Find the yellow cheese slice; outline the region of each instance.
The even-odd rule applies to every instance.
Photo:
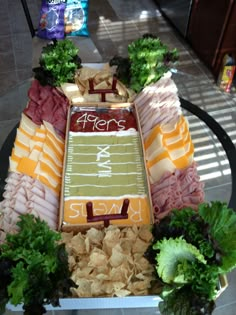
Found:
[[[53,168],[50,167],[50,165],[42,161],[40,161],[40,175],[41,173],[44,174],[48,174],[51,180],[52,179],[56,181],[54,182],[57,182],[57,184],[61,183],[61,175],[58,176],[55,172]]]
[[[23,150],[29,154],[30,150],[29,146],[28,145],[21,142],[20,141],[17,137],[14,144],[15,144],[15,147],[17,147]]]
[[[37,162],[30,159],[26,157],[23,157],[18,164],[17,169],[17,171],[23,174],[25,174],[34,178],[35,178],[35,171],[34,173],[37,163]]]
[[[52,137],[53,141],[60,147],[63,152],[64,152],[64,139],[61,138],[55,131],[53,127],[50,123],[44,121],[44,124],[47,131],[47,135],[48,133],[49,137]]]
[[[188,127],[188,122],[182,115],[177,123],[173,122],[165,125],[158,125],[154,127],[144,143],[146,160],[151,183],[157,182],[166,171],[172,172],[176,169],[182,169],[190,165],[193,160],[194,148]]]
[[[36,132],[35,131],[38,127],[37,123],[36,125],[29,117],[27,117],[23,112],[21,116],[20,127],[23,129],[28,133],[32,135]]]

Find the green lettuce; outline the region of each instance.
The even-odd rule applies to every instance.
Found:
[[[180,237],[174,239],[172,238],[167,239],[165,238],[153,245],[153,249],[158,250],[156,257],[157,264],[156,269],[159,276],[165,283],[183,283],[187,282],[185,275],[185,270],[188,270],[191,263],[197,260],[203,264],[206,264],[206,261],[204,257],[196,247],[191,244],[187,243],[186,240]]]
[[[219,270],[220,273],[227,273],[236,267],[236,214],[233,209],[229,209],[226,203],[216,201],[209,204],[206,203],[199,205],[199,214],[203,219],[209,226],[209,233],[215,244],[218,248],[218,255],[220,255],[220,259]]]
[[[1,277],[0,286],[0,314],[3,314],[7,300],[14,305],[22,303],[25,315],[31,314],[38,315],[45,313],[45,304],[51,304],[54,306],[59,306],[59,298],[71,295],[70,287],[77,287],[70,277],[71,273],[69,269],[68,256],[64,244],[59,242],[61,239],[61,234],[50,229],[46,222],[29,214],[20,216],[17,225],[19,229],[16,234],[7,234],[5,243],[0,246],[0,273]]]
[[[153,240],[152,244],[148,249],[145,255],[151,263],[156,266],[157,276],[157,281],[161,280],[164,286],[161,296],[163,300],[160,305],[160,310],[162,315],[199,315],[207,315],[211,314],[215,306],[215,301],[219,286],[219,276],[229,272],[236,267],[236,214],[233,209],[229,209],[227,205],[219,201],[200,204],[197,211],[190,208],[185,208],[180,211],[173,209],[169,215],[153,226]]]
[[[139,92],[146,86],[157,81],[169,70],[171,62],[175,62],[178,58],[178,54],[177,49],[170,50],[160,39],[150,34],[148,34],[142,38],[135,40],[128,45],[128,54],[131,64],[130,69],[131,75],[130,86],[135,92]]]
[[[42,52],[39,61],[40,66],[33,69],[34,74],[35,73],[34,77],[39,81],[41,85],[59,86],[63,83],[68,82],[74,82],[75,78],[75,74],[76,70],[82,67],[81,60],[78,55],[79,50],[70,39],[66,39],[64,40],[55,40],[42,48]]]
[[[170,50],[159,38],[151,34],[146,34],[141,38],[139,38],[131,42],[128,46],[128,57],[126,58],[119,56],[115,56],[109,61],[110,66],[117,65],[116,71],[116,75],[118,79],[128,87],[138,93],[146,86],[159,80],[170,68],[172,64],[178,60],[179,56],[177,49]]]
[[[163,299],[159,304],[159,310],[162,315],[211,315],[215,307],[214,301],[210,300],[204,295],[199,296],[199,295],[190,285],[186,285],[180,288],[170,288],[166,286],[164,287],[162,295]]]

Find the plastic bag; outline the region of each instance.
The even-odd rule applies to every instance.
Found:
[[[65,32],[66,36],[89,36],[88,27],[87,28],[88,14],[88,9],[89,1],[87,0],[67,0],[67,2],[64,16],[65,18]]]
[[[64,28],[64,15],[66,4],[66,0],[42,0],[42,2],[40,14],[39,27],[38,26],[37,36],[41,38],[48,39],[62,39],[65,37]]]

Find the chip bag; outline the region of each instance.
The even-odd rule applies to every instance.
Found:
[[[64,15],[66,4],[66,0],[42,0],[42,3],[40,13],[40,17],[38,29],[37,33],[36,33],[38,37],[45,39],[62,39],[65,37],[64,30]]]
[[[68,36],[88,36],[89,34],[87,25],[88,17],[88,7],[89,1],[87,0],[67,0],[67,2],[64,16],[65,30],[65,34]]]

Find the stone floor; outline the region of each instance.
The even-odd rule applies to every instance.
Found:
[[[94,52],[90,47],[94,47],[99,61],[106,62],[116,54],[127,56],[127,46],[130,42],[146,33],[152,33],[158,35],[163,42],[171,48],[177,48],[180,54],[180,60],[175,66],[175,72],[173,78],[179,90],[179,95],[195,104],[209,113],[227,132],[235,145],[236,141],[236,96],[220,92],[216,86],[212,76],[185,41],[162,16],[152,0],[90,0],[88,26],[90,34],[87,54],[83,54],[82,62],[91,62],[91,57]],[[36,47],[31,37],[21,5],[21,1],[0,0],[0,129],[0,148],[8,134],[18,121],[21,113],[27,102],[27,93],[32,75],[32,60],[34,59]],[[231,174],[228,161],[223,149],[212,132],[197,118],[186,112],[190,125],[191,133],[195,146],[195,159],[198,164],[198,170],[202,180],[205,184],[206,199],[210,201],[217,199],[228,201],[231,193]],[[217,301],[217,307],[213,315],[236,315],[236,273],[232,272],[228,277],[229,286]],[[48,314],[64,314],[94,315],[107,314],[116,315],[141,314],[145,315],[158,314],[158,309],[130,309],[120,310],[100,310],[48,312]],[[29,0],[28,2],[35,28],[37,26],[41,0]],[[79,45],[83,45],[83,38],[77,40]],[[23,314],[10,311],[6,314]]]

